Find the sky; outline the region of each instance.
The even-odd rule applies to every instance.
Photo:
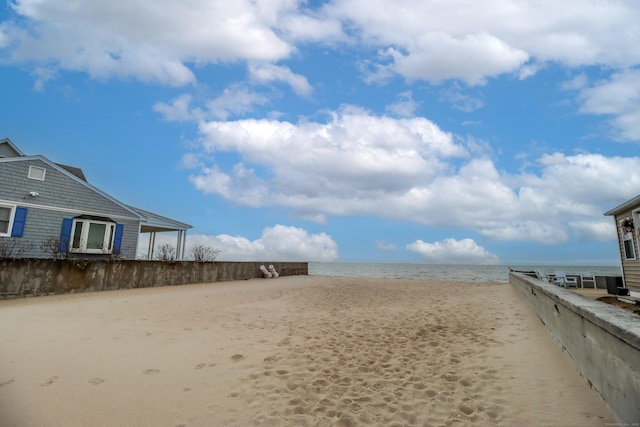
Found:
[[[0,138],[9,138],[23,153],[82,168],[90,183],[123,202],[191,225],[186,245],[204,244],[221,250],[218,260],[275,260],[530,265],[620,265],[614,220],[603,213],[640,194],[640,3],[636,0],[349,0],[312,1],[292,0],[109,0],[0,0]],[[173,235],[158,236],[157,242],[175,242]]]

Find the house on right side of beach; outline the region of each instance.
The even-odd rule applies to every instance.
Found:
[[[603,215],[613,216],[615,221],[621,258],[623,280],[626,287],[635,292],[640,292],[640,195],[612,209]]]

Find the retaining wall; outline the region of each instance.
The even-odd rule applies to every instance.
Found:
[[[640,422],[640,317],[624,310],[583,296],[571,291],[536,279],[521,273],[510,272],[510,282],[529,302],[541,320],[566,354],[570,357],[579,371],[586,379],[593,390],[600,395],[618,422],[631,426]]]
[[[14,259],[0,261],[0,296],[20,296],[123,289],[178,285],[248,279],[263,277],[260,266],[272,264],[281,276],[300,275],[308,275],[308,263],[304,262],[203,262],[185,261],[171,262],[128,260],[109,261],[105,260],[64,260],[42,259]]]

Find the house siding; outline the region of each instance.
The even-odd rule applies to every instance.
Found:
[[[63,219],[75,216],[75,213],[57,211],[46,209],[41,209],[30,207],[28,210],[23,236],[19,238],[14,238],[19,245],[26,245],[30,248],[22,256],[34,258],[51,257],[53,254],[42,249],[42,244],[49,239],[59,239]],[[138,232],[139,222],[135,220],[125,220],[121,219],[116,222],[124,225],[124,230],[123,238],[121,248],[121,255],[126,258],[130,259],[135,258],[138,239]],[[94,255],[85,255],[88,257],[98,257]]]
[[[114,201],[39,159],[0,162],[0,199],[27,208],[27,217],[22,237],[0,238],[1,239],[15,239],[15,244],[24,248],[30,248],[20,256],[36,258],[48,257],[53,254],[42,250],[42,243],[51,238],[59,238],[63,218],[70,218],[82,214],[105,216],[124,226],[124,232],[121,249],[121,255],[127,258],[135,258],[139,233],[140,220],[130,211]],[[28,179],[29,166],[45,167],[46,173],[44,181]],[[31,197],[30,192],[38,192],[38,197]]]
[[[635,260],[629,260],[625,259],[623,240],[623,234],[619,225],[621,220],[627,217],[631,217],[634,210],[640,208],[640,204],[620,212],[615,215],[615,225],[617,230],[619,251],[621,256],[622,268],[624,278],[625,286],[635,291],[640,291],[640,250],[639,245],[640,241],[638,233],[640,224],[636,224],[636,228],[632,234],[635,254]]]
[[[92,189],[54,168],[45,162],[36,159],[23,161],[5,162],[0,163],[0,198],[17,202],[32,203],[52,207],[127,217],[135,217],[130,211],[106,197],[101,195]],[[30,166],[44,167],[46,171],[45,181],[32,180],[27,177]],[[38,192],[37,198],[32,198],[29,192]]]

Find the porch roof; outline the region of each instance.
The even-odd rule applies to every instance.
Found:
[[[129,208],[138,214],[141,218],[141,226],[140,233],[162,232],[185,231],[192,228],[191,225],[174,220],[148,211],[128,205]]]

